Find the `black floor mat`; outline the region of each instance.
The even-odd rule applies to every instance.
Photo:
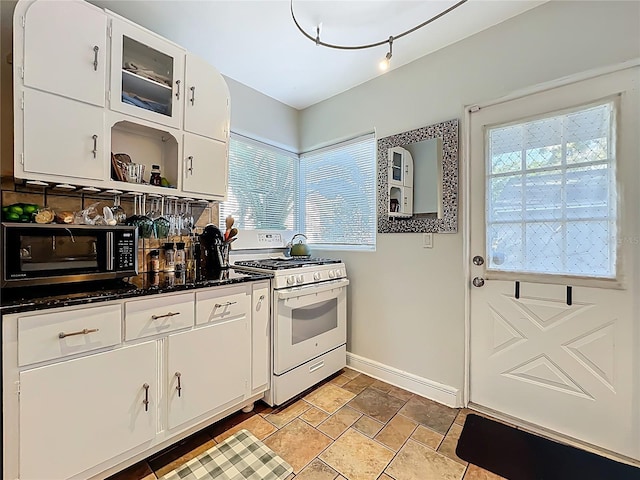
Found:
[[[610,480],[640,480],[640,468],[617,462],[577,448],[555,442],[474,414],[468,414],[456,450],[457,455],[462,459],[511,480]]]

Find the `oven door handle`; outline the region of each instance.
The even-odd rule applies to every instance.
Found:
[[[302,296],[346,287],[349,283],[348,279],[337,280],[331,281],[299,287],[295,287],[278,291],[277,294],[278,299],[283,300]]]

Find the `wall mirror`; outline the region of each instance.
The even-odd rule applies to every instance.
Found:
[[[379,233],[437,232],[450,233],[457,231],[458,202],[458,120],[454,119],[379,139],[377,143],[377,169],[378,191],[377,216]]]

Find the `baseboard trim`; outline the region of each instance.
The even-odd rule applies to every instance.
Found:
[[[358,372],[364,373],[379,380],[384,381],[393,385],[454,408],[463,407],[462,402],[461,393],[459,389],[424,378],[349,352],[347,352],[347,365]]]

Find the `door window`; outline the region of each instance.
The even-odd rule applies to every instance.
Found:
[[[616,278],[616,246],[617,240],[614,123],[616,110],[614,100],[561,112],[557,112],[528,121],[493,126],[486,129],[487,160],[486,185],[486,245],[489,270],[495,271]]]
[[[293,345],[313,338],[329,331],[337,328],[338,324],[338,318],[337,297],[329,300],[308,306],[293,309],[291,312],[292,318],[292,336],[291,341]]]

